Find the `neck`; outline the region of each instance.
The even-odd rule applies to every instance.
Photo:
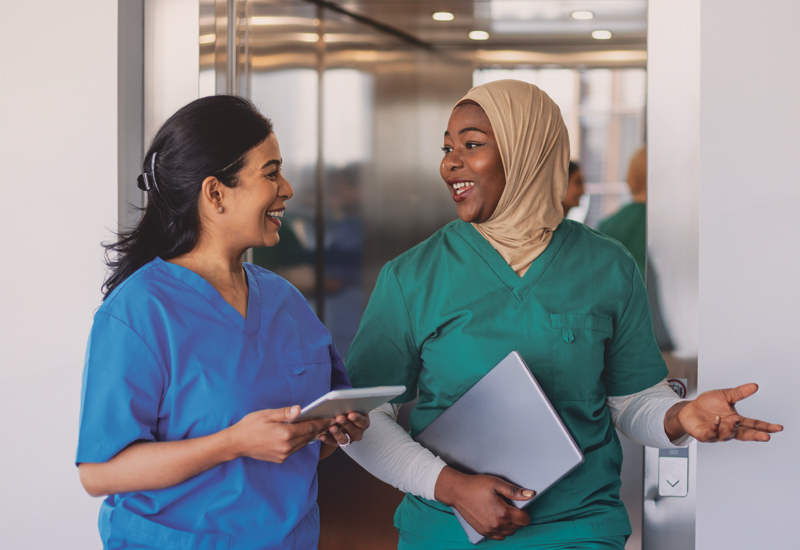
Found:
[[[646,203],[646,193],[637,193],[639,194],[634,194],[632,197],[632,201],[635,203]]]
[[[214,239],[202,234],[197,244],[193,250],[181,256],[172,259],[169,261],[188,268],[196,272],[214,284],[214,282],[237,285],[239,283],[244,282],[243,261],[244,250],[226,244],[219,239]]]

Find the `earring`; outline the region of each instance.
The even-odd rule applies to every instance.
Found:
[[[219,212],[222,213],[223,213],[224,210],[222,206],[221,205],[218,209]]]

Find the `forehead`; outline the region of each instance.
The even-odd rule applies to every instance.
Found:
[[[451,114],[448,124],[448,132],[452,135],[456,135],[462,128],[474,127],[482,130],[488,134],[492,133],[492,127],[487,115],[481,107],[473,103],[464,103],[455,107]]]
[[[248,164],[258,165],[258,167],[271,160],[276,159],[280,160],[281,156],[278,141],[274,133],[271,133],[269,137],[251,149],[248,155],[249,155]]]

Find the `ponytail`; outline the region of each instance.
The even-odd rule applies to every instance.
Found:
[[[143,173],[138,179],[139,187],[147,192],[147,202],[138,225],[131,230],[119,232],[117,242],[104,243],[106,264],[112,271],[103,284],[104,300],[123,282],[139,269],[157,257],[167,260],[188,253],[196,246],[199,234],[198,204],[202,183],[208,176],[213,176],[229,188],[238,185],[238,174],[246,162],[247,153],[272,135],[272,124],[248,101],[239,97],[222,95],[202,98],[191,102],[171,116],[158,131],[143,161]]]

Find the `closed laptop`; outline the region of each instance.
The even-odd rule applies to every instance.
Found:
[[[520,487],[534,491],[536,495],[529,501],[510,501],[518,509],[527,506],[583,462],[583,455],[518,352],[513,351],[421,432],[415,439],[455,469],[464,473],[496,476]],[[453,510],[473,545],[485,538],[475,531],[457,511]]]

